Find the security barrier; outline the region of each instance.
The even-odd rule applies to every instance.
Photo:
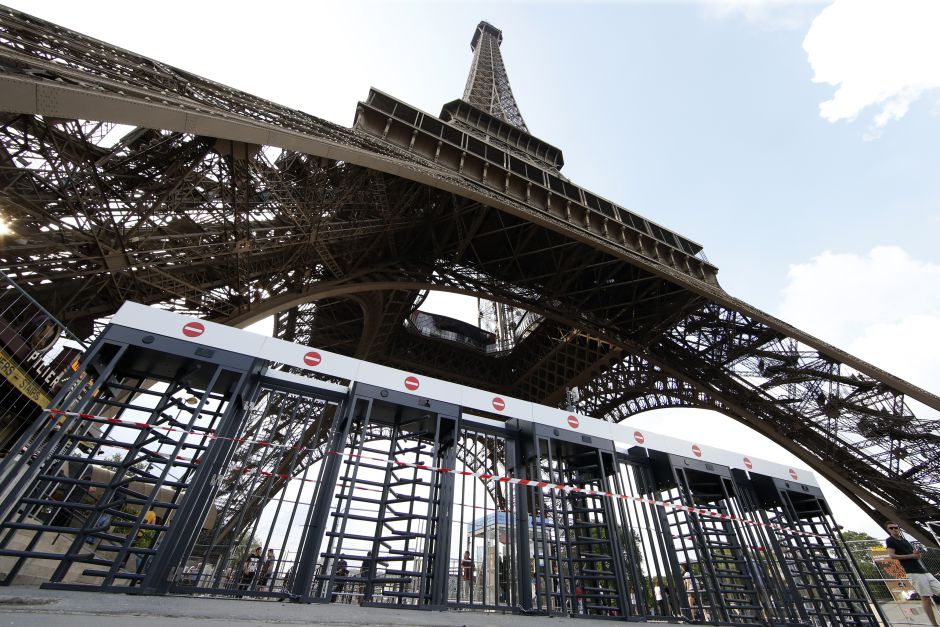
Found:
[[[0,575],[4,584],[34,580],[46,587],[156,594],[191,594],[423,608],[460,608],[633,620],[660,617],[720,624],[876,625],[880,616],[840,542],[828,506],[809,472],[493,394],[128,303],[87,353],[76,376],[88,384],[67,385],[0,468]]]

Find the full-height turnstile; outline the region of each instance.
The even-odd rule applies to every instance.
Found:
[[[459,409],[453,405],[365,385],[356,385],[351,392],[351,410],[337,437],[338,445],[327,462],[332,493],[321,490],[316,501],[306,556],[317,564],[311,589],[306,596],[317,601],[350,601],[433,607],[446,604],[454,488],[453,474],[427,470],[423,467],[454,468],[457,448]]]
[[[747,472],[705,461],[635,447],[622,460],[623,467],[631,469],[637,489],[660,502],[645,528],[644,559],[659,585],[669,589],[659,613],[717,624],[751,624],[878,625],[877,611],[841,542],[822,494],[818,487]],[[665,547],[652,536],[660,534],[666,539]]]
[[[169,314],[132,308],[147,324],[111,324],[85,356],[78,371],[0,467],[0,579],[48,586],[152,594],[276,597],[304,602],[376,604],[418,608],[465,608],[631,620],[660,616],[722,624],[876,625],[872,604],[844,548],[822,494],[815,486],[786,480],[787,470],[764,462],[769,474],[724,465],[679,455],[669,438],[636,432],[629,435],[640,444],[654,436],[670,453],[647,445],[624,448],[614,426],[563,412]]]
[[[737,469],[734,473],[741,487],[742,500],[766,524],[785,529],[790,532],[773,534],[768,539],[773,549],[773,566],[787,585],[792,606],[808,623],[827,624],[872,626],[879,624],[876,607],[864,586],[850,555],[843,543],[828,506],[819,487],[753,473],[748,476]]]
[[[537,483],[535,488],[528,486],[518,489],[519,516],[524,516],[525,539],[520,544],[520,563],[523,569],[521,597],[525,608],[538,612],[584,616],[623,617],[645,613],[635,596],[630,594],[631,581],[636,584],[635,557],[630,549],[633,539],[632,530],[618,517],[615,502],[610,495],[620,493],[615,464],[615,450],[613,442],[539,424],[514,421],[510,424],[517,429],[520,465],[525,469],[524,478]]]

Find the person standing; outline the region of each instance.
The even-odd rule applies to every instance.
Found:
[[[372,602],[374,591],[374,582],[377,572],[377,561],[372,551],[368,551],[366,557],[362,559],[359,576],[363,578],[363,595],[360,601],[360,605]]]
[[[461,562],[462,579],[464,584],[465,596],[465,602],[471,602],[473,578],[474,564],[469,550],[464,552]]]
[[[137,531],[134,546],[144,549],[148,549],[153,548],[157,533],[155,529],[149,528],[158,524],[158,520],[154,511],[150,509],[143,515],[141,528]],[[143,574],[149,558],[149,554],[143,553],[136,553],[135,556],[137,573]]]
[[[690,615],[695,619],[695,608],[697,605],[697,601],[692,576],[688,566],[686,565],[681,565],[682,573],[682,581],[684,590],[686,594],[688,604],[690,611]]]
[[[698,582],[693,576],[688,564],[681,565],[682,573],[682,583],[686,594],[689,607],[690,617],[693,620],[699,620],[710,621],[710,614],[704,605],[704,598],[700,596],[700,592],[705,592],[699,590]]]
[[[346,601],[347,599],[344,593],[346,580],[349,575],[348,565],[345,559],[341,559],[336,562],[335,576],[333,588],[333,592],[331,596],[331,602]]]
[[[259,591],[265,591],[269,580],[274,572],[276,564],[276,560],[274,550],[269,548],[259,577]]]
[[[258,573],[262,559],[260,546],[256,546],[243,562],[242,567],[241,581],[239,587],[240,590],[248,590],[251,586],[255,577]]]
[[[920,561],[921,553],[915,550],[911,543],[903,537],[899,524],[894,521],[888,521],[885,526],[890,536],[886,538],[885,543],[889,557],[898,560],[905,572],[915,591],[920,595],[923,608],[925,613],[934,627],[939,627],[933,607],[932,596],[940,593],[940,581],[926,570]]]

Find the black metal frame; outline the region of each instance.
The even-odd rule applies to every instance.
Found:
[[[465,608],[638,621],[660,616],[726,625],[793,624],[875,626],[874,606],[839,540],[836,526],[818,488],[642,448],[619,451],[613,442],[520,419],[502,422],[468,414],[456,405],[358,382],[349,387],[275,370],[259,359],[113,325],[101,335],[47,411],[0,466],[0,556],[5,585],[48,563],[44,587],[155,594],[273,597],[309,603],[344,602],[423,609]]]

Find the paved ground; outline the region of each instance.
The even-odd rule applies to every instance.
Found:
[[[126,627],[136,625],[151,625],[158,627],[246,627],[254,625],[329,625],[333,626],[366,625],[373,627],[390,626],[413,626],[417,627],[452,626],[482,627],[487,626],[526,627],[571,627],[587,627],[584,619],[552,618],[466,611],[439,612],[377,608],[364,608],[354,605],[306,605],[254,600],[181,597],[150,597],[120,594],[43,590],[35,587],[16,586],[0,589],[0,625],[33,627],[48,626],[91,627]],[[655,623],[664,627],[675,623]]]
[[[315,625],[338,626],[365,625],[370,627],[401,626],[427,627],[446,626],[484,627],[488,626],[525,627],[588,627],[583,619],[558,618],[466,611],[425,611],[378,608],[362,608],[356,605],[304,605],[271,601],[176,596],[168,597],[151,597],[121,594],[44,590],[31,586],[14,586],[0,589],[0,625],[31,627],[59,626],[78,627],[126,627],[138,625],[152,625],[156,627],[244,627],[270,625]],[[899,627],[930,626],[917,602],[886,604],[883,608],[892,626]],[[669,627],[680,624],[651,621],[650,626]],[[590,622],[599,625],[612,624]]]

